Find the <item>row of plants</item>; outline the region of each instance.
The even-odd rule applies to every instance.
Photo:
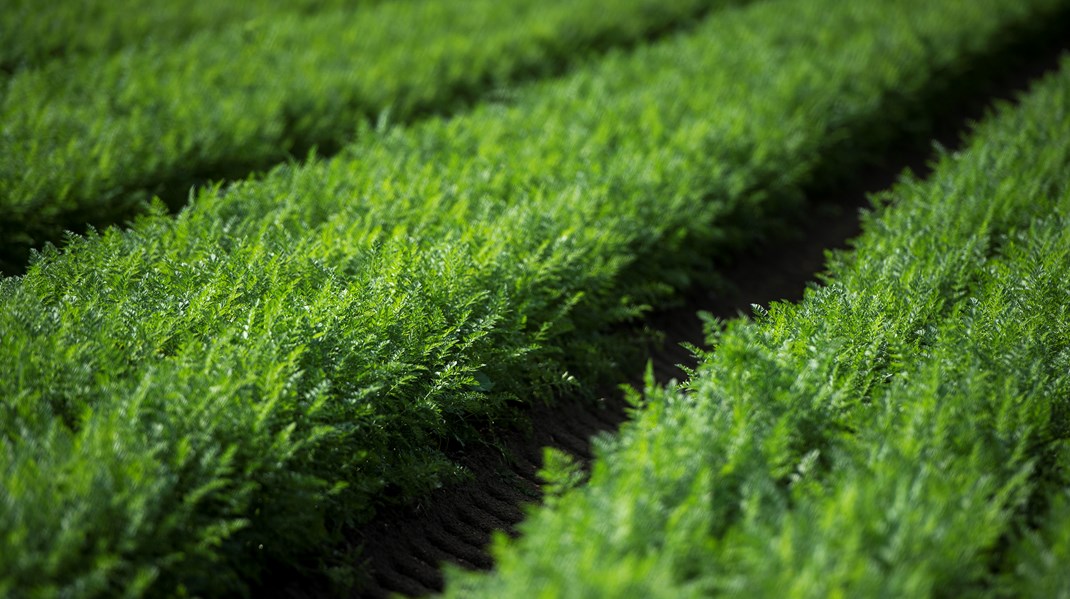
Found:
[[[162,42],[177,43],[206,30],[220,30],[237,23],[247,23],[294,13],[312,13],[339,8],[363,6],[377,0],[256,0],[237,3],[221,3],[208,0],[195,0],[178,4],[164,0],[130,0],[120,5],[106,0],[82,0],[78,2],[57,2],[41,3],[34,0],[9,0],[0,14],[0,38],[5,42],[0,48],[0,76],[6,77],[21,70],[39,68],[51,62],[75,56],[91,54],[104,55],[132,46]]]
[[[307,154],[313,147],[330,154],[355,137],[360,125],[406,122],[426,113],[452,113],[487,92],[506,100],[515,81],[561,72],[597,51],[634,43],[674,27],[683,27],[708,10],[737,0],[618,0],[611,11],[595,0],[410,0],[374,3],[358,8],[335,6],[308,14],[297,7],[206,29],[179,40],[150,40],[116,50],[77,56],[13,74],[0,97],[0,208],[5,216],[0,225],[0,264],[8,274],[23,271],[30,249],[60,240],[63,231],[122,222],[143,209],[150,198],[158,194],[174,210],[188,200],[191,185],[239,177]],[[109,14],[138,14],[125,6],[112,3]],[[254,9],[234,7],[236,18]]]
[[[644,395],[634,394],[635,416],[618,438],[602,438],[589,484],[568,491],[576,467],[553,455],[547,475],[559,492],[524,525],[521,540],[497,539],[497,572],[490,576],[455,573],[450,596],[686,597],[719,594],[754,597],[926,597],[952,592],[974,596],[1067,597],[1070,591],[1067,575],[1067,490],[1070,486],[1070,172],[1070,62],[1069,58],[1016,106],[1006,105],[976,128],[966,150],[940,157],[928,181],[908,176],[875,200],[852,250],[833,254],[822,284],[810,287],[802,301],[755,308],[754,318],[710,324],[709,351],[687,383],[671,388],[649,385]]]
[[[461,475],[446,450],[496,430],[516,403],[548,398],[563,387],[584,391],[621,356],[608,325],[634,319],[717,267],[706,258],[778,232],[777,222],[803,206],[804,189],[871,161],[905,126],[923,132],[939,109],[935,93],[967,92],[1009,40],[1039,35],[1066,15],[1060,0],[979,0],[967,6],[918,0],[859,4],[774,0],[720,11],[693,31],[586,65],[569,76],[520,89],[509,103],[490,102],[454,119],[433,118],[410,127],[362,130],[360,140],[333,159],[279,167],[261,179],[204,190],[175,218],[158,207],[125,230],[70,238],[64,251],[48,250],[23,275],[0,283],[0,556],[0,594],[219,593],[240,590],[268,565],[314,559],[342,584],[350,581],[349,556],[329,553],[343,530],[366,520],[384,503],[406,501]]]

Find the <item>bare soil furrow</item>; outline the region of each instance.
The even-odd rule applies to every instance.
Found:
[[[469,503],[459,506],[456,514],[461,523],[470,529],[479,530],[483,530],[487,528],[498,530],[507,530],[518,519],[522,517],[522,512],[515,510],[516,518],[512,521],[502,518],[495,514],[484,509],[478,504],[478,500],[474,498],[468,498]]]
[[[484,493],[474,492],[469,495],[473,508],[492,514],[504,522],[512,525],[520,521],[523,517],[523,512],[519,506],[529,502],[533,502],[535,498],[518,493],[503,493],[498,485],[489,485]]]
[[[430,545],[435,548],[440,557],[440,561],[451,561],[467,569],[489,569],[494,565],[491,557],[480,547],[472,546],[466,543],[457,536],[444,529],[439,526],[430,528],[426,537]]]
[[[422,593],[431,593],[440,588],[442,576],[438,564],[430,564],[412,554],[407,557],[381,566],[387,575],[380,583],[384,595],[390,593],[401,593],[394,578],[400,578],[402,583],[423,588]]]
[[[570,453],[584,461],[589,461],[592,457],[587,440],[576,435],[570,430],[570,422],[563,422],[560,431],[551,436],[554,446]]]
[[[460,509],[442,519],[442,532],[449,535],[452,540],[458,541],[466,546],[466,550],[471,549],[475,558],[472,562],[483,565],[486,554],[482,551],[487,540],[482,532],[482,523],[467,523],[459,517]],[[488,559],[486,563],[487,569],[494,564]]]
[[[413,548],[414,555],[418,557],[421,562],[430,566],[437,567],[443,562],[448,561],[469,569],[477,569],[474,565],[460,556],[454,555],[451,551],[442,549],[441,542],[435,542],[430,534],[423,534],[413,538],[420,541]],[[441,591],[442,581],[440,572],[436,571],[433,579],[428,579],[427,586]]]
[[[413,572],[409,569],[395,570],[388,564],[379,564],[376,579],[377,584],[373,587],[375,596],[386,597],[393,593],[397,593],[412,596],[424,596],[435,592],[437,588],[433,586],[428,586],[412,576]]]

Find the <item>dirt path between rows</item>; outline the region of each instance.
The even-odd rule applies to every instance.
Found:
[[[363,581],[353,593],[354,597],[423,596],[442,591],[441,564],[452,563],[468,569],[491,569],[494,563],[486,548],[495,530],[513,534],[524,516],[524,506],[540,501],[542,484],[537,473],[542,465],[542,447],[563,449],[587,464],[592,458],[591,437],[616,430],[627,417],[627,404],[620,391],[610,390],[597,403],[562,400],[555,406],[532,405],[522,420],[530,423],[530,432],[515,431],[506,434],[504,452],[482,447],[456,458],[474,475],[470,482],[438,490],[415,505],[385,510],[353,536],[350,542],[363,547],[363,561],[370,579]],[[884,162],[866,169],[851,185],[812,193],[811,210],[797,225],[799,236],[794,240],[757,247],[747,254],[735,256],[723,271],[733,287],[727,290],[693,289],[681,307],[651,315],[642,325],[663,333],[664,341],[648,349],[658,382],[686,376],[676,365],[694,366],[696,360],[681,344],[703,345],[702,323],[696,313],[701,310],[725,319],[751,313],[751,304],[767,305],[772,301],[801,299],[804,289],[824,268],[826,249],[845,248],[860,231],[859,214],[868,204],[867,194],[889,187],[904,169],[910,169],[920,176],[928,175],[932,144],[902,143],[886,154]],[[996,100],[1011,99],[1028,87],[1030,81],[1058,67],[1058,57],[1070,47],[1069,39],[1037,52],[1037,57],[1013,65],[985,89],[986,93],[949,109],[931,140],[951,149],[960,146],[963,134]],[[326,596],[330,593],[304,582],[274,588],[282,596],[297,598]],[[641,375],[626,382],[641,388]]]

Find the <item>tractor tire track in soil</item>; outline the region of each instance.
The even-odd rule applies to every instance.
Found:
[[[530,431],[505,432],[503,449],[480,448],[456,458],[474,475],[469,482],[440,489],[413,505],[385,510],[348,540],[361,548],[367,579],[360,582],[351,596],[379,598],[398,594],[415,597],[443,591],[442,564],[449,563],[468,569],[490,570],[494,563],[486,549],[496,530],[514,537],[525,514],[524,506],[540,502],[543,482],[539,478],[543,447],[555,447],[574,455],[586,468],[592,459],[591,438],[614,431],[628,418],[628,404],[620,391],[613,389],[597,402],[559,400],[555,406],[531,405],[521,421],[530,422]],[[860,232],[859,211],[869,206],[868,194],[888,188],[905,168],[924,178],[931,171],[932,141],[948,149],[960,148],[965,131],[998,100],[1011,100],[1035,79],[1057,68],[1060,55],[1070,48],[1070,40],[1058,40],[1007,62],[1007,67],[967,101],[945,108],[928,143],[904,140],[886,154],[883,162],[864,169],[851,183],[811,192],[810,211],[795,222],[797,237],[790,241],[765,244],[733,257],[721,270],[731,287],[726,289],[692,289],[679,307],[650,315],[639,327],[660,332],[661,343],[651,343],[647,351],[656,381],[684,380],[687,374],[677,366],[694,367],[697,359],[680,344],[704,345],[703,324],[697,313],[702,310],[723,319],[751,313],[753,304],[767,305],[772,301],[801,299],[805,288],[824,268],[826,250],[845,248]],[[271,593],[294,598],[327,596],[331,594],[315,582],[290,580]],[[641,375],[626,382],[641,389]]]

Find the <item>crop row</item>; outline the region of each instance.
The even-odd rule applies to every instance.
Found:
[[[196,0],[179,5],[165,0],[130,0],[120,5],[106,0],[83,0],[79,2],[56,2],[42,3],[35,0],[9,0],[0,14],[0,38],[5,42],[0,48],[0,73],[10,74],[27,69],[37,68],[54,61],[85,54],[107,55],[128,47],[160,42],[177,43],[206,30],[220,30],[238,23],[250,25],[259,20],[268,20],[295,13],[309,14],[326,10],[367,5],[377,0],[259,0],[236,3],[220,3],[209,0]]]
[[[276,12],[252,21],[239,19],[227,27],[211,28],[181,41],[148,41],[109,53],[83,55],[17,73],[7,83],[0,105],[0,212],[0,259],[8,273],[21,272],[30,249],[59,239],[64,230],[119,223],[141,210],[155,193],[176,209],[188,199],[190,185],[211,179],[236,178],[294,157],[303,158],[312,147],[332,151],[352,139],[360,124],[404,122],[426,112],[448,112],[489,90],[505,97],[516,80],[560,71],[598,49],[635,43],[652,34],[689,21],[706,10],[733,0],[619,0],[612,11],[596,0],[407,0],[305,14],[301,11]]]
[[[455,596],[546,596],[679,597],[721,594],[755,597],[931,596],[945,592],[1042,597],[1067,596],[1067,490],[1070,480],[1070,202],[1070,60],[1066,58],[1059,73],[1043,81],[1017,107],[1006,105],[975,130],[971,144],[959,154],[942,156],[929,181],[906,178],[877,200],[852,251],[834,255],[823,285],[811,287],[798,305],[779,303],[719,328],[709,340],[714,347],[685,386],[648,389],[619,439],[603,439],[589,485],[557,496],[524,525],[521,541],[498,540],[498,573],[492,576],[459,575],[450,587]],[[568,470],[559,459],[550,479],[568,480]]]
[[[159,212],[139,218],[130,229],[71,239],[64,252],[46,251],[22,278],[0,280],[0,477],[0,555],[0,594],[16,589],[97,593],[184,588],[190,592],[230,590],[257,576],[265,564],[316,556],[337,576],[346,576],[325,548],[348,526],[365,520],[384,502],[405,500],[459,475],[443,450],[493,428],[509,414],[509,403],[548,396],[564,386],[588,390],[594,373],[613,368],[614,344],[607,325],[634,318],[713,268],[707,258],[774,231],[778,218],[802,208],[803,191],[831,171],[858,167],[908,125],[923,131],[933,113],[933,90],[958,91],[964,75],[979,77],[991,51],[1058,21],[1066,4],[1055,0],[978,0],[968,5],[917,0],[871,3],[778,0],[722,10],[691,32],[586,65],[567,77],[522,89],[509,103],[487,103],[462,116],[377,132],[365,127],[361,139],[332,160],[280,167],[262,179],[202,192],[175,219]]]

